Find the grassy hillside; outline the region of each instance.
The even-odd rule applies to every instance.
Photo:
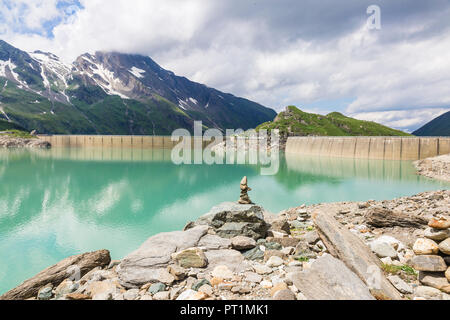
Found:
[[[450,136],[450,111],[445,113],[429,122],[419,129],[413,133],[413,135],[420,136]]]
[[[25,131],[25,129],[19,125],[15,123],[6,121],[7,120],[0,119],[0,131],[7,131],[16,130]]]
[[[270,130],[273,129],[279,129],[281,134],[285,136],[295,135],[296,136],[409,136],[409,134],[382,125],[374,122],[359,120],[344,116],[340,113],[336,112],[331,113],[325,116],[321,115],[303,112],[294,106],[288,106],[285,111],[280,113],[272,122],[267,122],[262,124],[256,128],[257,130],[264,129]]]

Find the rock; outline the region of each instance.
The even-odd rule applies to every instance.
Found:
[[[180,294],[176,300],[203,300],[207,298],[207,296],[206,294],[202,292],[199,292],[189,289]]]
[[[424,235],[425,237],[436,241],[440,241],[445,240],[445,239],[450,237],[450,229],[441,230],[439,229],[435,229],[430,227],[425,230]]]
[[[261,282],[260,285],[261,287],[265,289],[269,289],[273,287],[272,282],[267,280],[265,280]]]
[[[172,255],[172,259],[176,261],[181,267],[186,268],[202,268],[207,266],[208,262],[206,257],[202,249],[194,247],[195,248],[190,248],[177,252]]]
[[[271,242],[267,241],[262,245],[268,249],[273,250],[281,250],[282,248],[282,247],[279,243],[275,242]]]
[[[281,251],[282,254],[286,256],[292,255],[295,251],[295,248],[293,247],[284,247]]]
[[[439,243],[439,250],[443,253],[447,255],[450,255],[450,238],[447,238],[447,239]]]
[[[309,245],[305,242],[299,242],[296,247],[295,250],[295,255],[301,257],[308,258],[312,258],[316,257],[316,255],[310,248],[309,250]]]
[[[271,220],[270,223],[270,229],[277,232],[281,232],[286,234],[290,234],[290,225],[288,221],[283,217],[278,217],[276,218]]]
[[[397,252],[396,251],[391,245],[386,242],[382,242],[378,241],[375,240],[370,243],[370,247],[371,249],[378,257],[383,258],[388,257],[393,258],[397,258],[398,256]]]
[[[148,301],[153,300],[153,299],[151,295],[146,294],[144,295],[140,298],[140,300],[144,300]]]
[[[130,289],[123,294],[124,300],[136,300],[138,296],[139,292],[139,290],[137,289]]]
[[[213,277],[210,281],[211,285],[211,286],[215,287],[219,285],[224,282],[224,279],[220,278]]]
[[[53,291],[53,285],[51,284],[47,284],[49,285],[45,286],[38,291],[37,298],[39,300],[50,300],[53,296],[52,289]]]
[[[320,239],[319,235],[316,230],[308,232],[304,235],[304,239],[308,244],[312,245],[318,242]]]
[[[226,266],[225,265],[222,265],[215,267],[213,271],[212,272],[212,276],[218,278],[229,280],[230,280],[234,277],[234,273]]]
[[[198,247],[200,247],[205,250],[210,250],[227,249],[231,248],[231,240],[214,235],[207,234],[199,240]]]
[[[344,262],[349,269],[356,273],[359,278],[363,280],[365,284],[369,287],[373,296],[378,299],[389,299],[398,300],[402,299],[400,294],[384,275],[381,269],[381,261],[371,251],[359,237],[355,235],[345,227],[335,220],[330,214],[320,211],[316,211],[313,215],[313,219],[317,230],[321,239],[324,243],[330,253]],[[378,281],[373,281],[375,276]]]
[[[443,293],[439,290],[431,287],[425,286],[418,286],[415,290],[414,294],[418,297],[422,297],[428,300],[441,300],[443,296]]]
[[[314,300],[375,300],[371,294],[368,287],[364,283],[357,275],[347,268],[343,262],[327,254],[319,258],[311,265],[310,269],[297,273],[292,276],[292,280],[295,286],[304,294],[307,299]]]
[[[201,238],[208,232],[208,226],[197,226],[186,231],[178,231],[158,234],[149,238],[141,247],[124,258],[116,270],[122,285],[130,288],[138,286],[151,282],[158,282],[158,278],[161,271],[166,269],[171,260],[171,255],[175,252],[196,246]]]
[[[163,292],[159,292],[155,294],[154,294],[152,299],[155,300],[161,301],[164,300],[170,300],[170,293],[167,291],[161,291]]]
[[[197,225],[207,225],[213,227],[217,235],[226,238],[232,238],[236,236],[245,236],[250,237],[256,240],[260,238],[264,238],[270,226],[264,221],[263,209],[259,206],[252,204],[241,205],[233,202],[226,202],[214,207],[206,214],[199,218],[196,222]]]
[[[117,293],[120,293],[120,288],[118,287],[118,283],[114,283],[116,282],[109,280],[105,280],[103,281],[94,281],[88,284],[87,288],[85,293],[91,296],[93,301],[94,300],[112,300],[113,295]]]
[[[243,254],[246,259],[251,260],[260,260],[264,258],[264,252],[258,247],[255,248],[247,251],[246,250]]]
[[[369,209],[365,217],[368,225],[379,228],[388,227],[392,227],[397,226],[402,227],[421,228],[422,226],[428,224],[426,220],[420,217],[415,216],[402,213],[395,212],[391,210],[383,208],[378,207],[374,207]]]
[[[168,269],[161,269],[157,276],[157,281],[167,284],[172,284],[175,280],[176,279],[174,275],[173,275],[166,270]]]
[[[231,249],[226,249],[222,250],[216,250],[206,251],[205,254],[208,261],[208,266],[204,272],[212,272],[215,267],[223,265],[228,267],[231,271],[235,273],[239,273],[243,272],[250,267],[249,263],[245,259],[245,258],[239,251]]]
[[[412,294],[413,292],[413,288],[399,277],[400,276],[395,275],[391,275],[387,277],[388,279],[394,286],[398,291],[404,294]]]
[[[92,298],[88,295],[79,293],[70,293],[66,295],[66,299],[71,300],[89,300]]]
[[[274,296],[273,295],[274,300],[296,300],[296,296],[295,295],[292,291],[288,289],[284,289],[284,290],[277,291]]]
[[[287,257],[282,251],[276,250],[266,250],[264,253],[264,262],[266,262],[273,256],[279,257],[283,259]]]
[[[283,259],[277,256],[271,256],[267,262],[266,263],[267,266],[272,268],[280,266],[284,264],[284,263]]]
[[[245,278],[248,282],[256,283],[260,283],[261,282],[263,278],[259,274],[252,272],[247,272],[243,274]]]
[[[436,254],[439,252],[439,248],[437,244],[437,243],[430,239],[424,238],[420,238],[418,239],[417,239],[413,246],[413,250],[416,255],[431,255]]]
[[[153,284],[149,287],[148,292],[153,295],[159,292],[165,291],[166,289],[166,285],[162,283],[157,283]]]
[[[450,267],[448,268],[447,269],[445,273],[445,276],[448,281],[450,281]]]
[[[446,218],[442,217],[438,219],[434,219],[434,218],[429,221],[428,226],[437,229],[442,229],[440,230],[449,229],[450,227],[450,220]]]
[[[273,272],[272,268],[269,267],[265,265],[256,264],[254,267],[254,269],[256,273],[261,275],[268,274]]]
[[[271,296],[274,297],[274,296],[278,291],[288,289],[288,287],[286,283],[284,282],[279,282],[272,287],[270,291]]]
[[[267,242],[275,242],[279,244],[283,247],[296,247],[300,240],[299,238],[291,237],[276,238],[272,237],[267,237]]]
[[[231,239],[232,248],[238,250],[246,250],[254,248],[256,245],[256,241],[252,238],[247,237],[243,236],[237,236]]]
[[[206,284],[207,285],[211,285],[211,284],[208,280],[204,279],[202,279],[198,281],[192,286],[192,290],[198,291],[199,288]]]
[[[419,271],[429,271],[433,272],[446,271],[447,267],[442,257],[433,255],[419,255],[421,256],[416,256],[412,259],[410,260],[409,264],[415,269]]]
[[[213,294],[213,290],[212,286],[208,284],[205,284],[199,288],[198,291],[199,292],[206,294],[208,296],[212,296]]]
[[[442,273],[426,272],[420,271],[419,274],[419,280],[423,285],[435,288],[440,290],[446,293],[450,293],[450,284],[447,279],[448,278],[444,277]]]
[[[42,271],[33,277],[27,280],[17,287],[0,296],[0,300],[24,300],[36,296],[40,288],[50,283],[54,286],[58,286],[62,281],[68,278],[72,275],[74,270],[79,270],[81,277],[91,270],[97,267],[105,267],[109,264],[111,260],[109,251],[105,250],[98,250],[100,251],[91,252],[69,257]],[[75,265],[77,269],[73,269]]]
[[[55,290],[55,298],[57,299],[70,293],[72,293],[76,291],[78,289],[79,285],[76,283],[67,279],[57,286]]]
[[[185,279],[187,275],[187,273],[186,269],[177,265],[170,265],[169,267],[168,265],[167,271],[178,281]]]

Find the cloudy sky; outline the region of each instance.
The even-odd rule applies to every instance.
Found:
[[[108,50],[149,55],[164,68],[215,88],[251,99],[280,111],[287,105],[296,105],[304,110],[324,114],[335,110],[362,119],[376,121],[400,129],[411,131],[450,109],[450,1],[444,0],[245,0],[0,0],[0,38],[26,51],[43,50],[53,52],[69,63],[82,53]],[[366,10],[372,4],[380,7],[381,29],[368,28],[367,20],[373,15]]]

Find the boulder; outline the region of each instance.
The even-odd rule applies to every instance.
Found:
[[[237,236],[231,239],[232,248],[238,250],[246,250],[254,248],[256,245],[256,241],[252,238],[247,237],[243,236]]]
[[[394,285],[394,287],[402,293],[405,294],[411,294],[414,292],[412,287],[400,278],[399,276],[395,275],[391,275],[387,277],[390,282]]]
[[[98,250],[100,251],[91,252],[69,257],[52,266],[47,268],[31,278],[27,280],[17,287],[0,296],[0,300],[24,300],[36,296],[39,290],[40,289],[48,284],[52,284],[53,286],[57,286],[66,279],[73,275],[73,267],[76,266],[79,271],[81,277],[91,270],[97,267],[106,267],[111,261],[109,250]]]
[[[186,268],[202,268],[207,266],[208,261],[202,249],[195,247],[193,248],[189,248],[172,254],[172,259],[176,261],[181,267]]]
[[[402,299],[401,295],[391,283],[387,279],[384,275],[381,269],[381,262],[371,251],[359,237],[343,226],[327,212],[317,210],[313,215],[313,219],[317,230],[321,239],[330,253],[344,262],[347,267],[358,275],[371,290],[372,295],[378,299],[392,299],[397,300]]]
[[[435,241],[440,241],[445,240],[445,239],[450,237],[450,229],[446,229],[442,230],[429,227],[424,231],[424,235],[425,237]]]
[[[385,258],[387,257],[392,258],[396,258],[398,255],[396,251],[389,243],[377,240],[375,240],[370,243],[370,247],[373,252],[380,258]]]
[[[424,238],[421,238],[417,239],[413,246],[413,250],[416,255],[431,255],[436,254],[439,252],[439,248],[436,242],[430,239]]]
[[[412,258],[409,262],[410,266],[419,271],[424,271],[437,272],[446,271],[447,267],[445,262],[443,258],[439,256],[433,255],[420,255]]]
[[[392,211],[388,209],[378,207],[374,207],[369,209],[365,217],[368,225],[379,228],[386,227],[392,227],[397,226],[402,227],[421,228],[422,226],[427,224],[427,220],[423,218],[407,214]]]
[[[321,257],[314,262],[309,269],[302,271],[291,276],[293,283],[303,294],[308,300],[375,300],[371,294],[369,289],[359,277],[349,269],[346,266],[343,262],[327,254]]]
[[[442,230],[449,229],[450,227],[450,219],[449,219],[442,217],[438,219],[436,219],[434,218],[429,221],[428,226],[436,229],[440,229]]]
[[[416,297],[422,297],[428,300],[442,300],[443,297],[445,293],[443,293],[439,290],[438,289],[426,286],[419,286],[415,289],[414,293]]]
[[[256,240],[265,237],[269,226],[264,219],[263,208],[257,205],[251,204],[240,204],[232,202],[226,202],[212,208],[209,212],[198,219],[195,223],[197,225],[207,225],[213,227],[217,235],[226,238],[232,238],[236,236],[245,236],[250,237]]]
[[[445,276],[448,281],[450,281],[450,267],[448,267],[445,273]]]
[[[450,293],[450,284],[446,277],[440,272],[428,272],[420,271],[419,274],[419,280],[423,285],[435,288],[440,290],[446,293]]]
[[[159,282],[160,273],[167,270],[166,269],[171,260],[171,255],[176,252],[189,248],[197,246],[201,238],[208,232],[208,226],[197,226],[185,231],[178,231],[161,233],[151,237],[145,242],[138,249],[126,256],[118,266],[116,270],[122,285],[128,288],[138,287],[149,282]]]
[[[450,255],[450,238],[447,238],[447,239],[439,243],[439,250],[443,253],[447,255]]]

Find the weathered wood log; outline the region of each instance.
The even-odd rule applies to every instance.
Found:
[[[73,256],[67,258],[52,266],[45,269],[33,277],[23,282],[22,284],[0,296],[0,300],[22,300],[34,297],[36,296],[40,288],[50,283],[57,287],[62,281],[73,275],[73,265],[78,269],[81,277],[91,270],[97,267],[105,267],[110,263],[111,259],[110,254],[108,250],[98,250],[100,251],[91,252]]]
[[[406,227],[419,228],[427,224],[427,220],[423,218],[415,216],[402,213],[395,212],[391,210],[383,208],[379,208],[375,207],[368,210],[365,217],[368,225],[375,227],[395,227],[393,226]]]
[[[312,216],[319,235],[330,253],[335,257],[339,259],[363,281],[369,288],[372,295],[379,300],[386,300],[390,299],[397,300],[403,299],[400,294],[387,279],[381,269],[381,262],[372,252],[369,247],[365,245],[363,241],[343,226],[328,213],[320,211],[315,211]]]

